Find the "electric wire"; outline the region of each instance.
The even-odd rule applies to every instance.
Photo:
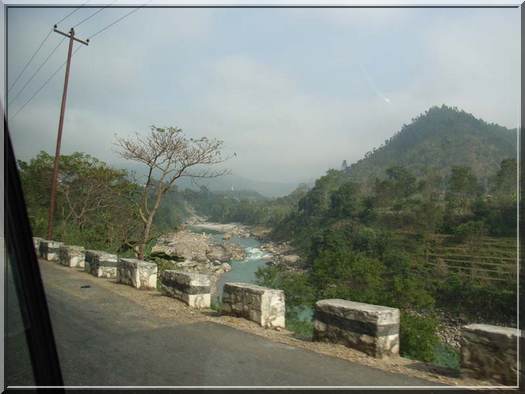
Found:
[[[33,94],[12,116],[9,116],[9,120],[13,119],[28,105],[45,86],[51,81],[62,68],[66,65],[67,61],[64,61],[48,78]],[[72,56],[72,57],[77,53],[79,49],[83,47],[84,46],[80,45],[73,51]]]
[[[72,11],[66,15],[61,19],[57,22],[56,21],[55,25],[58,25],[69,17],[74,13],[85,6],[90,0],[85,1],[80,7],[77,7]]]
[[[96,11],[85,18],[83,19],[75,25],[72,27],[75,28],[79,26],[93,17],[107,8],[114,4],[118,0],[114,0],[113,2],[107,5],[100,8]]]
[[[51,29],[41,42],[37,48],[33,53],[29,59],[25,64],[22,69],[8,89],[8,93],[10,92],[19,80],[33,60],[34,59],[50,36],[54,29]],[[90,0],[87,1],[67,14],[54,24],[57,25],[65,20],[78,10],[86,5]]]
[[[37,49],[26,63],[14,81],[8,89],[8,94],[16,84],[29,65],[38,53],[50,36],[53,31],[52,29],[51,29],[41,42]]]
[[[127,17],[145,7],[145,5],[152,1],[150,0],[149,1],[140,6],[136,8],[135,8],[122,16],[118,18],[111,23],[105,27],[99,30],[93,34],[89,37],[90,40],[94,37],[100,34],[121,21]]]
[[[10,120],[14,119],[36,96],[56,75],[64,66],[68,61],[64,61],[48,78],[33,94],[13,115],[9,117],[9,121]],[[134,13],[145,7],[151,0],[147,1],[147,2],[123,15],[112,22],[103,28],[97,31],[88,38],[90,39],[102,33],[121,21],[129,16]],[[29,80],[32,80],[36,74],[43,66],[51,56],[55,52],[65,39],[65,36],[57,46],[38,69],[32,76]],[[116,0],[113,3],[98,10],[94,13],[80,21],[75,27],[81,24],[90,19],[103,10],[116,2]],[[74,51],[72,55],[73,56],[83,46],[78,46]],[[23,86],[22,90],[26,87],[29,81]],[[16,99],[20,95],[21,91],[20,91],[15,98]],[[65,17],[70,16],[73,12],[72,12]]]
[[[62,44],[64,42],[65,38],[64,36],[51,52],[30,77],[12,100],[10,100],[9,104],[11,104],[16,101],[17,97],[18,98],[28,85],[34,78],[37,74],[48,61],[51,57]]]

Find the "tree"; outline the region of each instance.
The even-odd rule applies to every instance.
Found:
[[[345,183],[337,190],[331,195],[331,203],[332,213],[334,217],[339,218],[349,218],[357,215],[359,208],[359,184],[352,182]]]
[[[511,201],[516,199],[517,181],[517,161],[514,159],[506,159],[501,162],[500,167],[496,175],[493,189],[493,193],[499,197],[499,198],[511,200]]]
[[[136,229],[134,225],[137,221],[133,208],[137,194],[137,185],[130,181],[126,171],[115,169],[103,162],[85,153],[75,152],[70,155],[61,155],[58,178],[57,199],[57,234],[60,240],[72,244],[78,244],[91,248],[103,248],[113,250],[129,247],[133,244],[136,236]],[[41,152],[28,162],[20,161],[18,163],[29,215],[34,234],[39,235],[45,234],[47,223],[47,211],[49,203],[50,183],[53,166],[53,157],[45,152]]]
[[[159,128],[153,125],[150,129],[150,133],[145,138],[136,134],[134,138],[117,138],[116,145],[118,154],[125,159],[136,161],[147,166],[146,181],[143,188],[141,201],[138,207],[138,211],[143,224],[142,239],[139,243],[137,252],[138,258],[144,258],[145,248],[153,237],[151,237],[153,221],[163,198],[179,178],[183,177],[200,178],[207,178],[220,176],[226,174],[227,170],[212,171],[202,167],[221,163],[225,161],[221,154],[222,141],[203,137],[199,139],[187,138],[181,129],[176,127]]]
[[[463,215],[468,211],[470,204],[480,193],[480,187],[477,180],[470,167],[460,166],[456,166],[451,169],[451,174],[448,181],[448,188],[446,197],[448,204],[448,208],[453,212]]]

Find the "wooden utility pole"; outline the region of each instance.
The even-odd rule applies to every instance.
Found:
[[[66,104],[68,83],[69,77],[72,54],[73,42],[76,41],[85,45],[88,45],[89,39],[85,41],[73,37],[75,33],[73,28],[70,29],[69,34],[59,31],[56,25],[54,27],[54,32],[55,32],[69,38],[69,43],[66,67],[64,85],[61,106],[55,156],[52,178],[51,197],[48,215],[48,224],[47,239],[51,240],[53,236],[53,221],[56,202],[56,194],[59,163],[61,142],[65,110]]]

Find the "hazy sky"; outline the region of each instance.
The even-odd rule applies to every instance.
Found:
[[[114,134],[147,133],[149,125],[181,127],[190,137],[208,136],[224,140],[227,153],[236,152],[238,156],[227,163],[234,173],[251,179],[293,182],[315,178],[346,159],[350,163],[362,157],[365,152],[379,145],[413,118],[433,105],[456,106],[488,121],[514,128],[518,124],[520,83],[520,9],[141,9],[94,39],[73,57],[62,152],[84,151],[117,166],[126,165],[113,151]],[[42,150],[54,153],[63,80],[63,69],[10,124],[17,155],[25,160]],[[9,9],[8,14],[8,56],[9,86],[53,24],[71,11],[55,9]],[[8,106],[11,116],[65,59],[67,46],[65,41],[15,102]],[[128,9],[105,9],[76,29],[77,37],[85,38],[126,13]],[[33,63],[11,91],[12,98],[62,37],[53,33]],[[81,9],[58,26],[65,31],[92,13],[95,9]]]

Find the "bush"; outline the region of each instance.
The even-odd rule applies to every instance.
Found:
[[[437,324],[435,319],[428,317],[423,317],[402,313],[400,323],[400,349],[401,355],[414,359],[426,362],[430,362],[434,360],[434,352],[439,340],[436,334]]]
[[[439,343],[434,350],[434,356],[433,363],[438,366],[459,370],[460,366],[460,355],[459,351],[455,349],[451,346],[443,343]]]
[[[313,335],[313,322],[310,320],[301,320],[293,318],[289,319],[287,316],[286,328],[294,333],[296,338],[307,340],[311,340]]]
[[[217,312],[221,312],[222,310],[222,301],[219,299],[214,299],[216,300],[212,300],[210,308],[211,309]]]

